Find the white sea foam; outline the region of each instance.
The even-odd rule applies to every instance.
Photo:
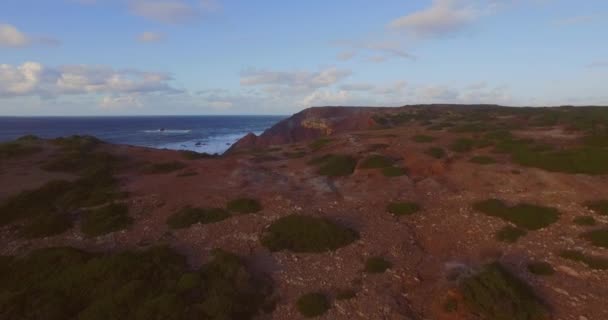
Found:
[[[242,133],[218,135],[202,139],[190,140],[182,142],[169,143],[158,147],[173,150],[188,150],[203,153],[216,154],[222,154],[232,145],[248,133],[243,131]],[[260,132],[253,132],[257,135],[261,134],[261,130]]]
[[[190,130],[170,129],[158,129],[154,130],[144,130],[141,132],[148,133],[167,134],[182,134],[189,133],[192,131]]]

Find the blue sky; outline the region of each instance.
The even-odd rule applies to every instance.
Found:
[[[0,5],[0,115],[233,114],[289,114],[309,106],[332,105],[379,105],[392,106],[421,103],[494,103],[512,105],[608,104],[608,2],[601,0],[382,0],[284,1],[186,0],[5,0]]]

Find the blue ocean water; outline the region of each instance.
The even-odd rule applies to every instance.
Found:
[[[91,135],[107,142],[121,144],[178,150],[188,150],[211,153],[223,153],[230,145],[249,132],[258,134],[286,117],[284,116],[134,116],[132,117],[0,117],[0,141],[10,141],[24,135],[31,134],[44,138],[53,138],[72,135]]]

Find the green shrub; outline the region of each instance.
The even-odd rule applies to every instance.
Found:
[[[438,138],[434,137],[425,135],[416,135],[412,137],[412,139],[413,141],[419,143],[429,143],[434,141]]]
[[[309,318],[317,317],[322,315],[326,313],[329,309],[330,305],[327,299],[324,294],[320,293],[309,293],[300,297],[297,301],[297,309],[304,317]]]
[[[593,269],[602,270],[608,270],[608,259],[601,257],[596,256],[586,255],[582,252],[577,250],[564,250],[559,253],[559,257],[570,260],[580,262],[584,264]]]
[[[600,148],[576,148],[550,152],[535,151],[528,149],[523,149],[515,151],[512,155],[513,160],[517,163],[524,166],[534,167],[553,172],[559,172],[575,174],[582,174],[599,175],[608,173],[608,149]]]
[[[121,160],[117,157],[106,152],[78,151],[70,150],[57,154],[41,167],[45,170],[50,171],[66,172],[87,175],[104,171],[109,172],[117,169],[121,165]]]
[[[449,298],[445,300],[442,306],[442,308],[444,312],[450,313],[454,312],[458,310],[458,300],[457,300],[454,298]]]
[[[331,141],[331,139],[325,138],[321,138],[314,141],[309,144],[310,149],[311,149],[314,151],[318,150],[324,147],[330,143]]]
[[[419,205],[417,203],[411,202],[393,202],[388,204],[386,209],[388,212],[393,214],[397,216],[411,215],[417,212],[421,209]]]
[[[597,221],[591,216],[580,216],[578,217],[577,217],[572,221],[576,224],[582,226],[593,226],[597,224]]]
[[[169,173],[186,168],[186,164],[178,161],[171,161],[169,162],[158,163],[146,165],[143,169],[143,173],[148,174],[160,174]]]
[[[132,223],[132,219],[128,216],[128,206],[124,204],[118,204],[112,203],[112,204],[99,208],[91,210],[85,214],[81,226],[81,231],[88,236],[94,237],[125,229]]]
[[[496,163],[496,160],[493,158],[486,156],[475,156],[470,159],[470,162],[483,165],[492,164]]]
[[[303,215],[290,215],[281,218],[272,223],[268,228],[261,240],[262,244],[270,250],[275,251],[288,250],[293,252],[310,253],[317,253],[335,250],[350,244],[359,239],[358,233],[353,230],[336,224],[327,219]]]
[[[33,145],[29,143],[25,143],[18,141],[12,142],[0,143],[0,160],[4,159],[8,159],[22,157],[34,154],[39,152],[43,150],[39,146]]]
[[[437,147],[432,147],[426,150],[426,154],[427,154],[437,159],[440,159],[445,157],[446,155],[446,153],[444,149]]]
[[[548,309],[527,284],[510,273],[498,263],[494,263],[486,266],[476,274],[463,280],[460,284],[460,291],[462,292],[464,303],[473,313],[482,316],[480,318],[496,320],[544,320],[549,318],[550,314]]]
[[[503,201],[496,199],[492,199],[483,201],[474,204],[474,209],[487,215],[497,217],[510,222],[521,228],[529,230],[538,230],[546,227],[556,222],[559,218],[559,212],[553,208],[523,203],[510,207],[506,205]]]
[[[328,155],[321,158],[313,159],[311,163],[320,165],[318,172],[321,176],[322,175],[330,177],[334,177],[347,176],[353,173],[355,168],[357,164],[357,160],[351,156],[347,155]]]
[[[552,275],[556,272],[550,264],[546,262],[540,261],[538,262],[531,262],[527,265],[527,269],[528,269],[530,273],[537,275],[545,276]]]
[[[382,169],[382,174],[386,177],[397,177],[407,175],[408,171],[408,170],[404,168],[396,167],[390,166],[392,167],[387,167]]]
[[[456,140],[450,145],[450,149],[455,152],[467,152],[472,150],[474,146],[474,142],[472,139],[464,138],[460,138]]]
[[[296,159],[304,157],[306,154],[306,152],[304,151],[296,151],[292,152],[284,152],[283,155],[284,156],[289,159]]]
[[[587,208],[588,208],[598,214],[608,216],[608,200],[596,200],[598,201],[594,201],[588,202],[586,204]]]
[[[211,261],[204,265],[198,270],[192,270],[184,257],[165,247],[156,247],[140,252],[129,251],[117,253],[90,253],[70,248],[50,248],[33,251],[24,257],[4,259],[0,266],[3,271],[0,275],[0,316],[4,319],[46,319],[50,320],[79,319],[251,319],[259,313],[271,290],[267,282],[255,276],[237,256],[221,251],[214,252]]]
[[[216,208],[197,208],[185,207],[174,214],[167,219],[168,226],[173,229],[180,229],[187,228],[196,223],[208,224],[222,221],[230,217],[230,213],[222,209]]]
[[[179,152],[185,159],[190,160],[206,159],[219,157],[215,154],[203,153],[187,150],[183,150]]]
[[[516,227],[508,226],[506,226],[497,232],[496,237],[498,240],[509,243],[514,243],[521,237],[526,235],[528,233],[524,230]]]
[[[187,170],[177,174],[176,177],[184,178],[189,177],[197,176],[199,172]]]
[[[340,289],[336,294],[336,300],[349,300],[355,298],[357,294],[357,291],[353,289]]]
[[[262,210],[262,205],[258,200],[249,198],[239,198],[228,202],[227,207],[228,210],[234,212],[242,214],[253,213],[258,212]]]
[[[41,214],[27,223],[21,230],[21,235],[26,238],[41,238],[60,234],[72,228],[72,222],[67,214],[53,213],[46,214]]]
[[[382,168],[389,167],[392,165],[393,161],[390,159],[384,156],[380,155],[372,155],[363,160],[360,165],[360,168],[367,169]]]
[[[392,267],[392,264],[388,261],[386,260],[382,257],[371,257],[366,260],[365,267],[365,272],[375,274],[379,273],[383,273],[387,270]]]
[[[583,238],[590,242],[594,245],[599,247],[608,248],[608,228],[602,228],[604,229],[599,229],[587,232],[582,235]]]

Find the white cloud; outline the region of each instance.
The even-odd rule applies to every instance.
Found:
[[[0,46],[7,47],[20,47],[27,46],[31,42],[27,35],[20,31],[15,27],[11,25],[7,24],[0,24]]]
[[[365,83],[356,83],[352,84],[347,84],[340,86],[340,89],[346,91],[369,91],[374,89],[375,87],[374,85]]]
[[[143,107],[143,103],[140,100],[137,95],[133,94],[134,95],[110,96],[104,96],[98,105],[103,109],[112,110],[130,108],[135,107],[139,108]]]
[[[480,16],[480,11],[468,1],[462,0],[433,0],[432,5],[425,9],[401,17],[393,21],[388,25],[395,30],[404,30],[409,34],[419,38],[440,36],[460,30]]]
[[[41,63],[31,62],[26,62],[19,66],[13,66],[5,64],[0,64],[0,97],[5,96],[13,96],[26,95],[32,92],[40,82],[43,70]]]
[[[0,97],[29,96],[51,96],[81,94],[133,94],[159,92],[168,93],[175,93],[180,91],[171,87],[169,83],[172,79],[168,74],[135,70],[116,70],[110,67],[99,66],[76,65],[56,67],[45,67],[41,64],[36,62],[26,62],[19,66],[5,65],[0,65]]]
[[[308,89],[314,89],[332,85],[346,78],[351,75],[351,71],[339,69],[335,67],[331,67],[316,72],[302,71],[277,71],[257,70],[253,69],[242,72],[240,82],[244,86],[259,86],[263,85],[295,88]]]
[[[139,34],[137,38],[138,41],[142,43],[149,43],[162,41],[165,37],[164,34],[160,33],[152,32],[144,32],[140,34]]]
[[[603,68],[608,67],[608,60],[597,60],[587,65],[587,68],[592,68],[590,69],[599,68]]]
[[[338,59],[342,61],[347,61],[352,59],[356,54],[356,52],[352,51],[342,51],[344,52],[340,52],[337,56]]]
[[[171,24],[185,23],[201,17],[204,13],[219,11],[220,7],[219,3],[214,0],[200,0],[195,4],[182,0],[129,0],[129,9],[133,14],[159,22]]]
[[[567,26],[584,24],[592,22],[601,18],[600,16],[596,15],[577,15],[579,16],[574,16],[557,20],[557,21],[554,22],[558,25]]]
[[[345,47],[347,50],[338,54],[337,58],[343,61],[352,59],[355,55],[367,55],[366,60],[373,62],[383,62],[388,60],[391,58],[399,58],[412,60],[416,60],[416,56],[412,54],[403,48],[402,40],[388,40],[380,41],[375,39],[373,40],[353,41],[343,40],[334,42],[334,45],[341,47]]]

